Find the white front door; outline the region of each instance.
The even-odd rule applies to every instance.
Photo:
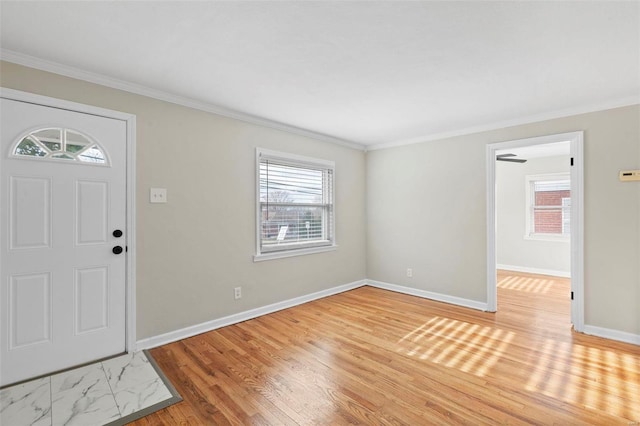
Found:
[[[0,322],[0,385],[4,385],[125,352],[126,182],[126,121],[1,98],[0,163]]]

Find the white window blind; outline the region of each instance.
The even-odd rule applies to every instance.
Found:
[[[534,181],[533,183],[535,192],[563,191],[570,191],[570,180],[552,180],[550,181]]]
[[[334,167],[332,162],[301,157],[259,149],[258,156],[259,191],[258,212],[258,254],[306,249],[317,247],[330,246],[334,244],[334,228],[333,189]]]

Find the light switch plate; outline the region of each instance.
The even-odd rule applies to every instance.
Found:
[[[150,188],[150,203],[166,203],[167,201],[167,192],[166,188]]]

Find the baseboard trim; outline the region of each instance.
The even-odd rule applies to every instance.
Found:
[[[594,326],[589,325],[585,325],[583,330],[584,334],[586,334],[609,339],[637,345],[640,345],[640,334],[635,334],[612,329],[605,328]]]
[[[370,286],[396,292],[442,302],[483,311],[487,311],[487,303],[462,298],[418,289],[367,279],[366,284]]]
[[[361,287],[366,285],[366,280],[360,280],[354,282],[283,301],[220,318],[159,335],[139,340],[136,343],[136,350],[143,350],[152,348],[170,343],[230,325],[292,307],[315,300]]]
[[[316,300],[367,285],[373,287],[436,301],[487,312],[487,303],[472,300],[378,281],[365,279],[302,296],[242,312],[156,336],[136,341],[136,350],[145,350],[177,341],[220,328]],[[586,334],[632,344],[640,345],[640,335],[626,332],[589,325],[585,325],[583,332]]]
[[[511,265],[497,264],[495,268],[510,271],[537,274],[555,276],[559,277],[570,278],[570,272],[568,271],[553,270],[537,268],[518,266]]]

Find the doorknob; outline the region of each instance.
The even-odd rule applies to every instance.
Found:
[[[113,246],[112,252],[117,255],[122,253],[123,252],[123,248],[120,246],[115,246],[114,248]]]
[[[115,238],[118,238],[122,236],[123,234],[123,232],[121,230],[117,229],[112,232],[114,233],[112,233]]]

